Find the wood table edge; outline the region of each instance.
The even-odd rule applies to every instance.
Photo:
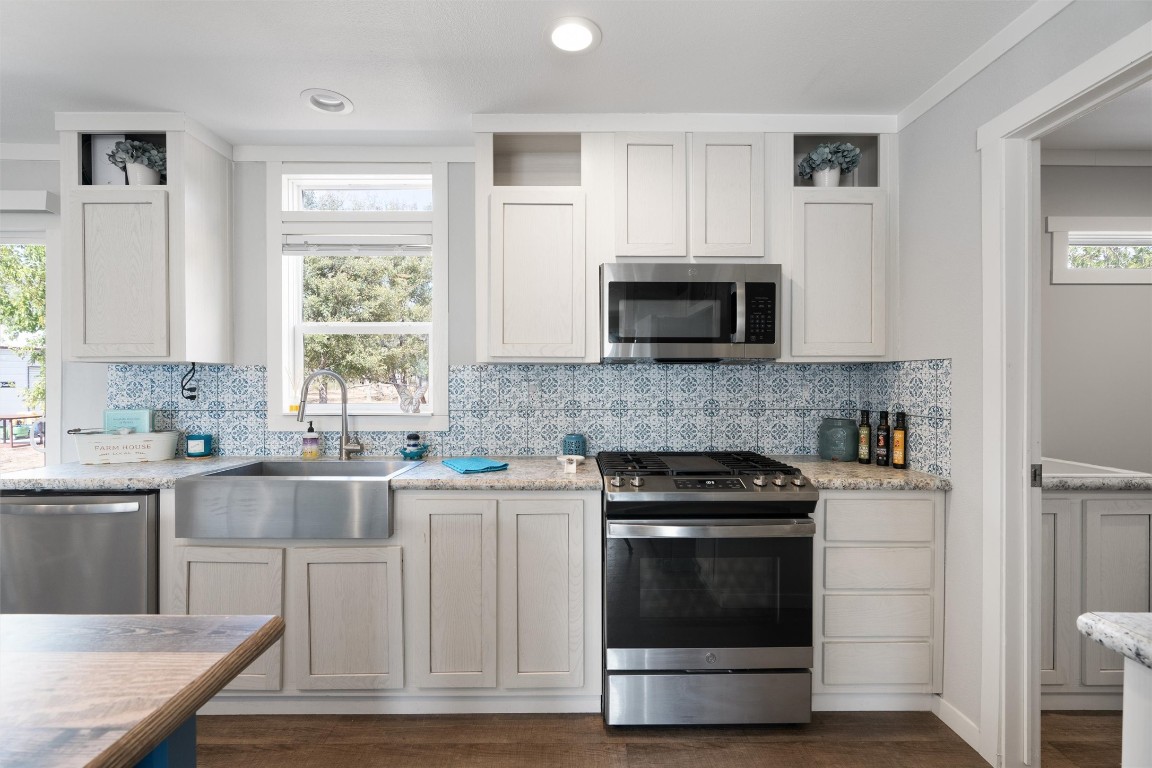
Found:
[[[272,614],[260,628],[244,640],[230,653],[225,655],[182,690],[123,734],[116,742],[87,764],[86,768],[117,768],[134,766],[152,751],[227,684],[281,637],[285,627],[283,619]]]

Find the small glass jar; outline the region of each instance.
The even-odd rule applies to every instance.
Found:
[[[856,461],[858,451],[858,427],[853,419],[849,418],[826,417],[822,420],[818,432],[818,452],[820,457],[828,460],[839,461]]]

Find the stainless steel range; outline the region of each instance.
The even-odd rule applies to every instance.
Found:
[[[813,510],[820,494],[797,469],[753,452],[601,452],[596,458],[604,481],[604,612],[605,658],[604,715],[608,725],[787,723],[810,722],[811,716]]]

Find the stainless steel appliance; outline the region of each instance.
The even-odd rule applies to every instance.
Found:
[[[610,725],[786,723],[811,721],[812,612],[812,539],[816,528],[810,516],[820,495],[798,469],[752,452],[658,453],[601,453],[596,457],[604,482],[604,619],[605,655],[604,720]]]
[[[606,362],[648,359],[680,361],[773,359],[780,355],[778,329],[781,270],[780,265],[749,264],[615,264],[601,265],[601,307],[602,357]]]
[[[5,492],[0,499],[0,613],[144,614],[157,612],[158,559],[157,493],[109,493],[89,494],[48,492],[15,494]]]

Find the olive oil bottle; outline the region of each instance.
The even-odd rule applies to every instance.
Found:
[[[881,411],[876,432],[876,440],[875,457],[877,466],[889,466],[891,455],[891,432],[888,420],[888,411]]]
[[[906,412],[897,412],[892,434],[892,467],[898,469],[907,469],[907,444],[906,439],[907,433]]]
[[[860,417],[858,444],[858,462],[862,464],[870,464],[872,460],[871,451],[871,437],[870,414],[869,410],[861,410]]]

